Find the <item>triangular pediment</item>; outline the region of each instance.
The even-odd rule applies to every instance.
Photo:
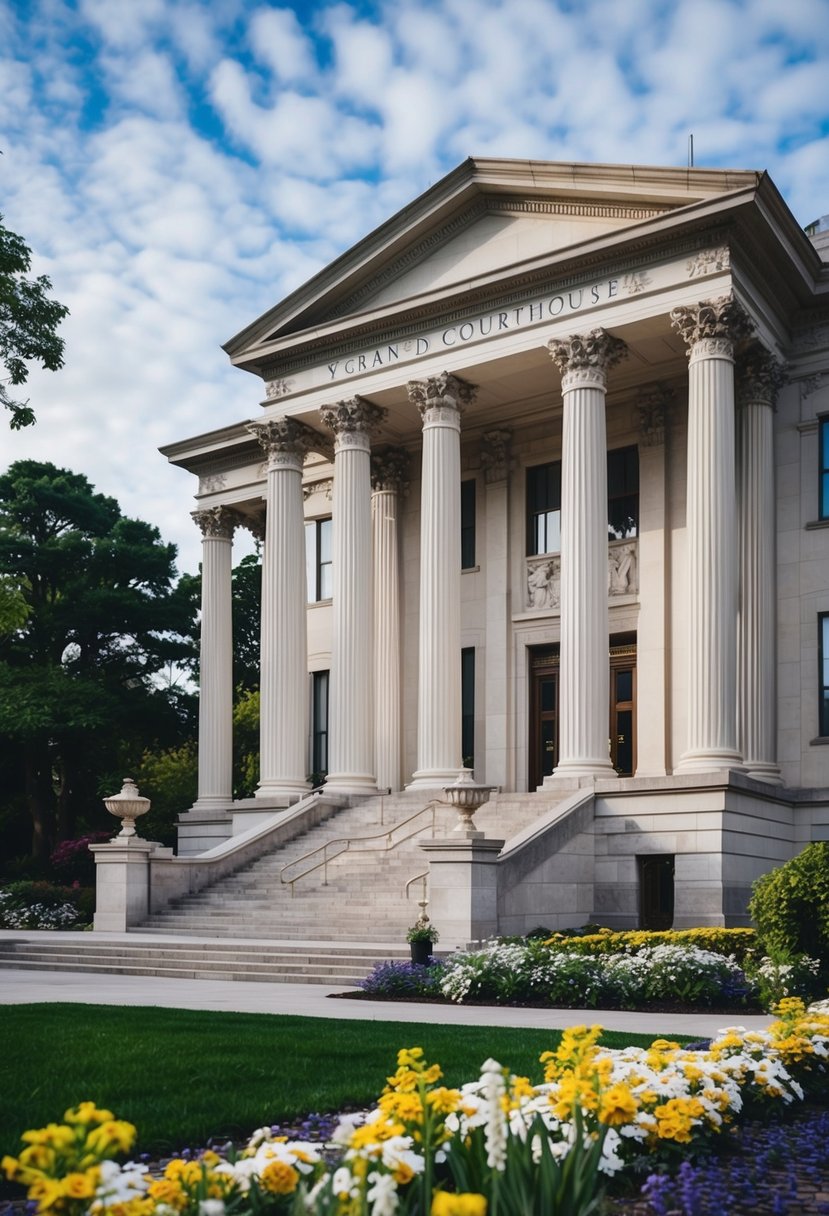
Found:
[[[225,345],[232,360],[253,370],[277,348],[310,329],[348,323],[349,318],[406,305],[407,300],[423,305],[430,297],[467,289],[494,276],[520,273],[520,268],[599,241],[627,228],[658,222],[685,208],[757,186],[759,175],[750,171],[652,169],[635,166],[582,165],[508,160],[468,160]]]

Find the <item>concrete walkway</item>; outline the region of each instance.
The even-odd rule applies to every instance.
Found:
[[[0,1005],[65,1002],[107,1005],[150,1006],[338,1018],[417,1024],[484,1025],[559,1029],[582,1023],[598,1023],[610,1029],[657,1035],[679,1034],[709,1038],[725,1026],[739,1024],[751,1029],[763,1028],[772,1020],[768,1015],[675,1014],[593,1010],[546,1010],[503,1007],[463,1006],[339,999],[335,996],[354,989],[317,985],[182,979],[66,971],[54,971],[4,968],[0,970]],[[160,947],[164,939],[155,938]]]

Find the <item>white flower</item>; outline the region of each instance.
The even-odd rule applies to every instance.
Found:
[[[225,1205],[223,1200],[219,1199],[206,1199],[199,1202],[199,1216],[224,1216],[225,1210]]]
[[[502,1100],[506,1091],[506,1084],[501,1066],[494,1059],[489,1059],[482,1064],[481,1077],[481,1088],[486,1110],[485,1139],[487,1154],[487,1166],[502,1171],[506,1168],[507,1123]]]
[[[394,1216],[398,1205],[396,1184],[392,1176],[374,1171],[368,1174],[368,1181],[371,1185],[366,1194],[367,1201],[371,1206],[371,1216]]]

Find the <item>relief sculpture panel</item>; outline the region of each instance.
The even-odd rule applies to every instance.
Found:
[[[545,554],[527,557],[526,592],[526,606],[529,611],[559,612],[560,608],[560,555]],[[638,577],[638,546],[635,538],[611,542],[608,546],[608,596],[611,600],[617,597],[637,595],[639,590]]]

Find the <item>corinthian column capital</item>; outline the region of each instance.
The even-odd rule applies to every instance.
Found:
[[[546,344],[551,357],[562,372],[562,387],[566,389],[581,384],[597,384],[604,388],[608,371],[627,354],[626,344],[602,328],[597,328],[587,333],[571,335],[563,339],[554,339]]]
[[[204,538],[232,540],[235,528],[243,522],[240,515],[232,509],[221,505],[192,512],[191,516],[196,524],[200,529]]]
[[[371,483],[373,491],[390,490],[405,494],[409,484],[408,477],[410,462],[410,454],[403,448],[388,446],[371,453]]]
[[[741,352],[737,362],[736,392],[738,405],[761,404],[774,408],[777,396],[787,377],[786,369],[759,340],[754,340]]]
[[[424,422],[431,421],[449,421],[452,412],[459,416],[463,409],[474,400],[477,390],[475,386],[447,372],[444,372],[437,376],[422,380],[408,382],[407,389],[410,401],[416,405]]]
[[[701,301],[695,305],[678,307],[669,314],[672,325],[680,334],[688,348],[689,357],[701,356],[733,358],[736,347],[752,335],[753,329],[751,321],[732,293],[712,300]]]
[[[267,456],[269,469],[289,468],[301,471],[306,453],[320,441],[312,429],[296,419],[286,417],[248,424],[247,428],[256,438]]]
[[[387,410],[372,403],[361,397],[357,396],[350,399],[342,400],[332,405],[321,407],[319,412],[322,421],[335,435],[335,450],[345,447],[353,447],[368,448],[370,437],[387,415]]]

